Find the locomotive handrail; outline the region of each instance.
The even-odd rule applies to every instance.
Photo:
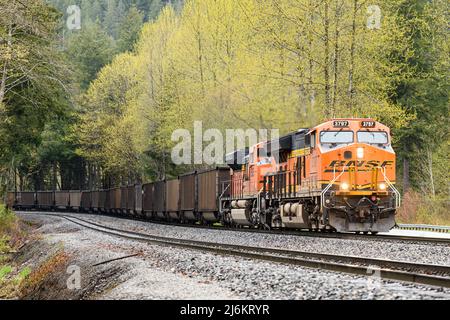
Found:
[[[259,192],[258,191],[257,198],[257,209],[258,213],[261,213],[261,193],[263,193],[264,189],[264,188],[263,186]]]
[[[222,212],[222,199],[225,193],[231,185],[231,180],[230,182],[219,197],[219,212]],[[223,185],[227,182],[223,182],[222,185]],[[231,194],[230,196],[232,196]]]
[[[332,180],[322,192],[321,195],[321,203],[322,207],[328,208],[325,204],[325,195],[333,185],[336,181],[338,179],[344,174],[347,167],[348,166],[344,166],[342,172]]]
[[[388,184],[388,186],[392,189],[396,196],[396,208],[399,208],[401,205],[401,195],[399,191],[397,190],[393,184],[388,178],[386,174],[386,168],[384,167],[379,167],[381,172],[382,173],[386,183]]]
[[[228,183],[227,187],[224,189],[222,193],[219,197],[219,199],[223,198],[223,197],[225,193],[231,185],[231,180],[230,183]],[[223,182],[222,185],[222,187],[227,183],[225,182]]]

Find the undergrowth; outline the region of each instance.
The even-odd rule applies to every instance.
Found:
[[[450,220],[449,199],[437,196],[435,197],[426,196],[414,191],[410,191],[403,196],[401,209],[398,210],[397,220],[399,223],[416,224],[444,225],[449,226],[450,224]]]

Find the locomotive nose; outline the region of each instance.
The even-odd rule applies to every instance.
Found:
[[[339,187],[340,191],[347,192],[360,190],[373,191],[386,191],[387,187],[384,175],[394,169],[395,161],[395,155],[387,149],[360,143],[348,147],[342,150],[339,154],[339,171],[344,171],[339,180]]]

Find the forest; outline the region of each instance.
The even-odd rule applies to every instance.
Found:
[[[175,176],[197,166],[176,166],[169,160],[173,144],[171,133],[180,128],[193,130],[194,121],[202,121],[204,128],[279,129],[281,134],[316,125],[325,120],[338,117],[371,117],[389,126],[392,130],[397,158],[397,183],[404,197],[400,218],[407,222],[449,223],[449,149],[448,118],[449,78],[448,3],[443,0],[287,0],[16,0],[0,0],[0,166],[0,193],[10,190],[37,190],[103,188]]]

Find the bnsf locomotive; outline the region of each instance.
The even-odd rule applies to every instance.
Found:
[[[118,214],[128,214],[153,219],[187,223],[222,224],[228,226],[272,229],[276,228],[320,230],[324,231],[377,233],[389,231],[395,224],[395,213],[400,204],[400,195],[395,186],[395,154],[392,148],[389,128],[371,119],[335,119],[310,129],[302,129],[278,139],[259,143],[226,156],[227,168],[216,168],[211,170],[186,174],[175,179],[105,190],[86,191],[18,192],[8,194],[8,204],[18,209],[56,210],[61,209]]]

